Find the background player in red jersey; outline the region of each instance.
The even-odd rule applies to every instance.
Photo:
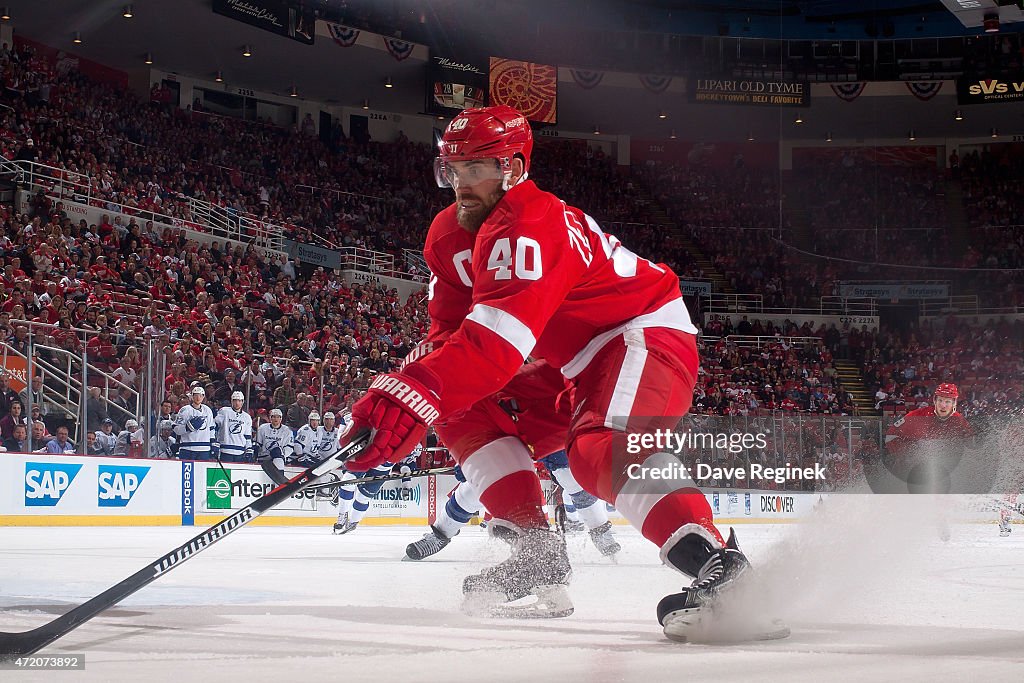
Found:
[[[682,299],[677,277],[668,267],[639,258],[582,211],[545,192],[528,179],[533,142],[527,119],[508,106],[465,110],[448,124],[434,168],[438,184],[454,190],[456,200],[433,219],[424,252],[431,270],[430,299],[431,330],[422,355],[399,372],[379,376],[353,410],[354,430],[373,429],[372,444],[346,466],[367,469],[410,447],[432,422],[491,512],[516,530],[518,540],[509,560],[466,579],[463,589],[469,599],[499,595],[510,602],[533,593],[541,599],[559,592],[553,614],[565,614],[569,568],[562,539],[549,529],[529,451],[518,438],[500,438],[502,417],[491,399],[533,355],[559,370],[567,386],[570,421],[567,444],[572,474],[588,492],[615,505],[625,518],[660,548],[663,562],[695,579],[691,586],[662,600],[657,613],[668,637],[687,640],[708,613],[704,608],[749,566],[731,535],[727,544],[714,526],[709,505],[691,481],[627,477],[627,465],[638,460],[649,468],[678,463],[670,454],[645,452],[626,457],[626,432],[674,427],[689,408],[698,365],[694,328]],[[775,628],[749,637],[780,637],[789,631]]]
[[[957,410],[958,389],[955,384],[943,383],[935,389],[932,405],[910,411],[891,426],[886,435],[886,450],[889,457],[890,469],[909,484],[911,492],[948,492],[949,475],[959,462],[974,436],[974,432],[967,420]]]

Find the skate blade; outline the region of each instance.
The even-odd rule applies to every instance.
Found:
[[[701,608],[682,610],[666,618],[663,632],[668,639],[676,642],[700,644],[727,644],[784,639],[791,635],[790,628],[777,619],[755,624],[747,623],[732,623],[716,619],[714,613]]]
[[[530,594],[514,601],[508,601],[507,596],[502,591],[479,591],[465,596],[462,608],[464,613],[470,616],[496,618],[531,618],[536,619],[559,618],[570,616],[575,610],[565,586],[560,584],[535,587]]]

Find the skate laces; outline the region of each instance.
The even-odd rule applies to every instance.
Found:
[[[695,589],[702,589],[709,588],[721,579],[724,574],[725,568],[722,551],[718,551],[711,556],[700,569],[697,577],[691,587]]]
[[[431,549],[439,548],[445,545],[444,541],[433,532],[426,533],[419,543]]]

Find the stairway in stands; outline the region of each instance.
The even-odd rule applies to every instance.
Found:
[[[711,261],[697,245],[672,219],[665,208],[648,192],[643,187],[638,187],[637,191],[640,199],[649,205],[653,223],[674,236],[683,248],[689,253],[693,260],[711,282],[713,291],[723,293],[736,293],[723,274],[718,271]]]
[[[970,240],[970,224],[964,203],[962,186],[959,180],[949,179],[945,181],[945,197],[947,212],[948,233],[945,238],[947,254],[955,263],[966,253]],[[961,277],[954,281],[955,293],[960,294],[968,294],[977,293],[974,287],[970,277]]]
[[[874,397],[864,383],[860,370],[852,360],[836,359],[835,363],[838,378],[842,386],[851,394],[859,415],[866,416],[875,416],[881,413],[875,409]]]

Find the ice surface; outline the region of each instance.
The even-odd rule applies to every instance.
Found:
[[[787,640],[730,646],[686,645],[665,641],[653,614],[659,598],[681,586],[682,577],[660,566],[655,548],[629,528],[616,527],[623,549],[617,565],[601,557],[583,536],[570,538],[575,614],[565,619],[508,621],[466,617],[459,611],[462,576],[504,557],[507,547],[474,527],[466,530],[438,555],[421,563],[400,562],[406,544],[420,537],[425,529],[364,526],[345,536],[332,536],[328,528],[246,527],[44,650],[46,654],[86,653],[86,670],[58,675],[74,681],[373,681],[652,681],[863,681],[1024,680],[1024,527],[1017,525],[1011,538],[999,538],[994,524],[953,524],[951,541],[943,543],[933,527],[894,503],[859,502],[851,495],[826,501],[830,507],[810,523],[737,527],[741,545],[760,570],[756,591],[745,599],[746,608],[782,612],[794,631]],[[27,630],[91,597],[198,532],[191,528],[5,528],[0,528],[0,631]],[[2,680],[52,680],[58,674],[2,672]]]

